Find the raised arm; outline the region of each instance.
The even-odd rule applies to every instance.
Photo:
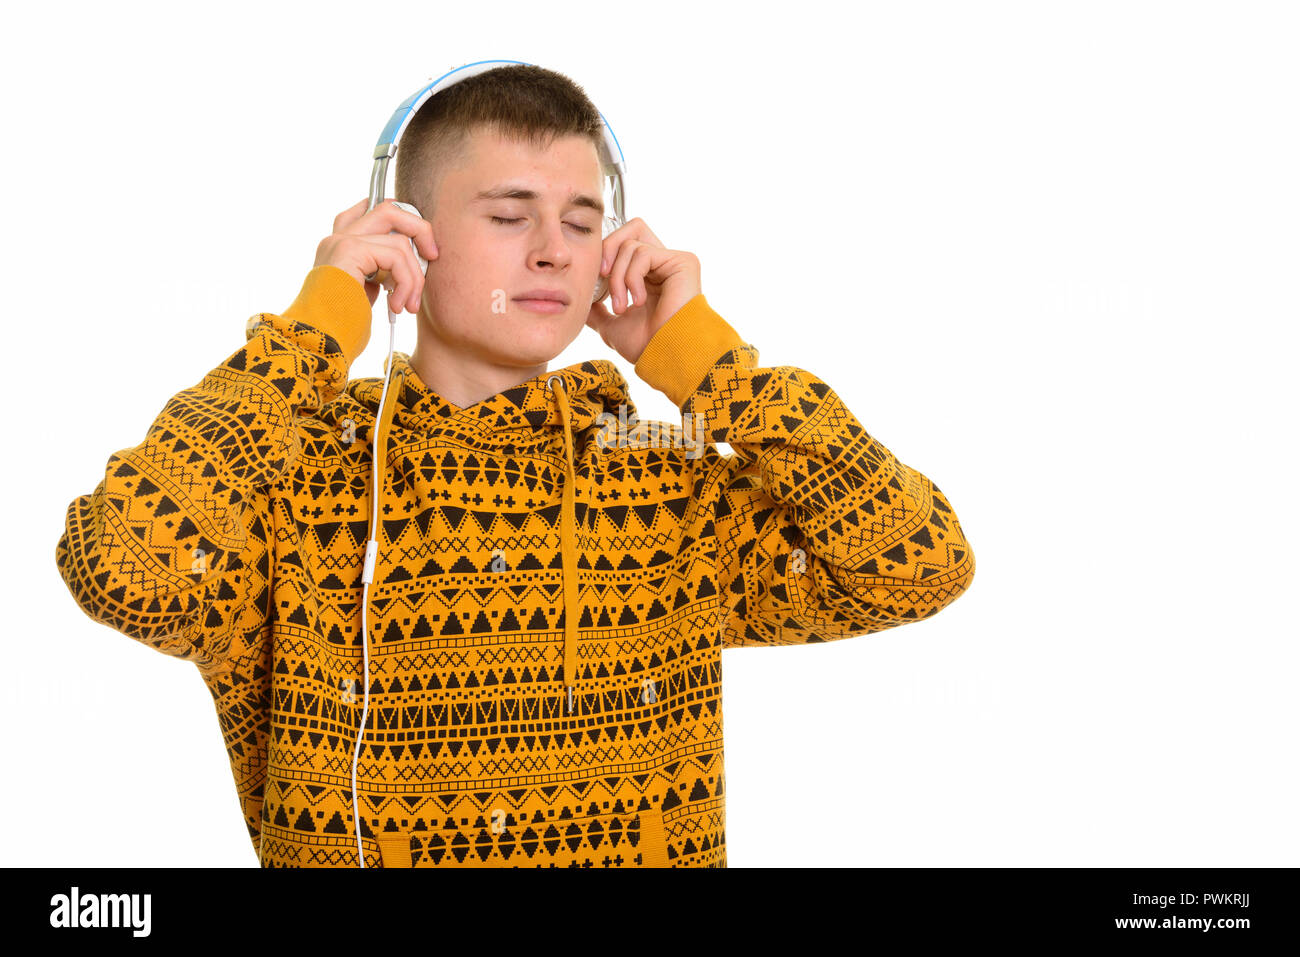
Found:
[[[317,410],[346,384],[348,369],[368,341],[371,311],[364,288],[352,276],[328,264],[310,270],[295,301],[280,315],[264,313],[251,317],[246,327],[246,344],[192,386],[171,397],[139,445],[112,453],[96,489],[71,501],[55,554],[59,572],[80,607],[92,618],[165,654],[193,662],[211,674],[248,643],[260,641],[271,611],[271,537],[269,489],[293,466],[302,448],[294,417]]]
[[[700,295],[687,302],[652,338],[636,365],[636,373],[669,396],[688,418],[699,415],[707,441],[728,443],[734,453],[716,457],[697,493],[712,505],[718,543],[717,582],[726,610],[722,634],[724,647],[820,642],[861,635],[934,616],[969,587],[975,572],[974,557],[950,501],[928,477],[901,462],[866,431],[829,385],[807,371],[789,366],[757,367],[757,352]]]

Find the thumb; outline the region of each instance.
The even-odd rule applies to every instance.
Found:
[[[586,324],[592,328],[603,336],[606,326],[611,319],[616,318],[606,309],[603,300],[593,303],[589,312]]]

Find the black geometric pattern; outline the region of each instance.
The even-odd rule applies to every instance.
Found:
[[[601,413],[636,415],[622,374],[606,359],[583,362],[535,378],[462,410],[444,402],[418,379],[405,353],[394,354],[391,427],[383,444],[378,557],[369,591],[369,708],[357,772],[365,866],[727,866],[720,659],[723,647],[823,642],[868,633],[933,616],[970,586],[975,561],[950,502],[925,476],[895,460],[816,375],[788,366],[759,368],[754,348],[737,340],[715,362],[681,410],[702,415],[709,443],[697,458],[681,447],[600,446]],[[56,555],[61,576],[89,617],[198,668],[213,698],[250,838],[262,866],[357,867],[350,768],[362,709],[361,577],[370,517],[371,459],[382,378],[347,379],[348,360],[335,337],[302,320],[264,313],[251,318],[244,347],[166,404],[139,445],[112,453],[99,486],[70,503]],[[565,675],[567,616],[576,622],[572,673]],[[716,321],[700,299],[691,321]],[[562,396],[546,384],[557,373],[565,380]],[[326,306],[308,297],[298,316]]]

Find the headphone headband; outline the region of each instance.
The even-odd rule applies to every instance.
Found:
[[[371,177],[369,209],[383,201],[386,184],[388,163],[396,155],[401,134],[417,110],[433,95],[469,77],[505,64],[532,65],[523,61],[507,60],[483,60],[461,66],[447,72],[400,103],[383,129],[373,151],[374,164]],[[603,175],[612,181],[612,214],[616,228],[626,222],[624,212],[626,164],[621,149],[610,125],[598,109],[603,125],[602,148],[598,150]]]

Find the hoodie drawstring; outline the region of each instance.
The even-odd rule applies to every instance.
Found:
[[[565,452],[564,456],[566,473],[562,496],[561,523],[560,532],[563,570],[564,638],[563,674],[566,688],[567,713],[574,713],[574,690],[577,684],[577,636],[580,613],[578,598],[577,543],[575,493],[576,480],[571,423],[571,411],[567,395],[567,382],[560,374],[553,374],[546,380],[558,406]],[[394,411],[404,380],[404,374],[399,374],[381,409],[380,424],[375,433],[375,462],[385,462]],[[382,515],[383,482],[378,483],[380,499],[377,510]]]
[[[563,671],[567,694],[567,710],[571,715],[574,711],[573,692],[577,682],[577,635],[578,617],[576,523],[575,500],[575,471],[569,405],[567,397],[567,384],[562,376],[555,374],[548,377],[547,384],[555,398],[558,407],[565,450],[566,479],[563,490],[560,530],[563,570],[564,618],[565,627]],[[556,380],[560,383],[559,389],[551,385]]]

